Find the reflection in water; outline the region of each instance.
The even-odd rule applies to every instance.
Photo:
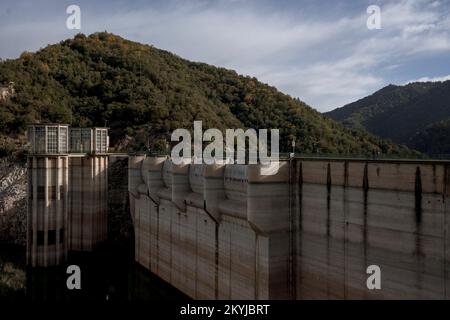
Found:
[[[7,245],[9,246],[0,245],[0,299],[14,300],[25,298],[26,279],[25,260],[25,250],[19,246]]]
[[[128,250],[120,249],[113,245],[107,244],[92,253],[71,253],[67,264],[59,267],[43,268],[25,268],[25,249],[21,247],[0,246],[0,300],[12,300],[25,299],[34,301],[55,300],[148,300],[175,299],[187,299],[184,295],[157,277],[135,263]],[[66,269],[69,264],[75,264],[81,267],[81,290],[68,290],[66,286],[67,275]]]

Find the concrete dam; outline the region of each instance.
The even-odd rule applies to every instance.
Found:
[[[130,207],[135,229],[135,259],[140,264],[189,296],[196,299],[448,299],[450,294],[448,265],[449,261],[449,244],[448,209],[450,178],[450,162],[438,161],[312,159],[300,158],[283,161],[277,174],[270,176],[261,175],[261,165],[176,165],[165,157],[129,156],[129,185]],[[369,290],[367,284],[368,274],[367,269],[372,264],[381,269],[381,289]]]
[[[167,157],[128,155],[128,186],[131,216],[134,226],[136,262],[194,299],[449,299],[449,239],[448,208],[450,181],[450,161],[429,161],[290,158],[281,162],[277,174],[264,175],[265,166],[259,165],[219,164],[209,165],[187,164],[176,165]],[[108,153],[108,128],[73,128],[60,124],[38,124],[29,127],[28,186],[27,263],[33,267],[46,267],[64,264],[70,251],[91,251],[107,238],[108,166],[118,154]],[[369,267],[379,267],[381,288],[368,288]]]

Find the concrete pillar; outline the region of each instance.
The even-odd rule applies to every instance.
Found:
[[[279,169],[277,173],[272,175],[262,175],[263,166],[259,165],[249,165],[247,171],[248,186],[247,187],[247,215],[249,223],[254,229],[257,235],[266,238],[264,243],[267,247],[265,251],[267,255],[266,257],[261,257],[259,252],[255,253],[259,257],[258,261],[257,269],[266,269],[268,278],[266,282],[268,286],[268,290],[269,299],[291,299],[291,294],[290,285],[293,280],[291,272],[290,258],[291,253],[291,210],[295,209],[290,206],[289,189],[290,191],[289,180],[289,162],[285,161],[280,163]],[[258,243],[258,251],[261,250],[261,243]],[[261,278],[256,280],[258,283],[262,282]]]
[[[68,188],[66,177],[68,172],[67,164],[67,156],[30,156],[28,159],[30,174],[28,202],[31,207],[27,220],[28,226],[28,237],[27,249],[28,263],[32,266],[51,266],[59,264],[65,261],[67,256],[67,249],[64,236],[66,227],[65,220],[68,208],[65,204],[65,192]]]
[[[103,155],[92,155],[90,156],[77,156],[69,157],[70,161],[70,179],[71,192],[70,203],[71,231],[70,246],[71,250],[80,251],[92,251],[97,245],[106,240],[107,236],[107,218],[106,214],[107,202],[107,179],[108,157]]]
[[[207,212],[212,216],[213,216],[216,221],[220,221],[219,203],[225,200],[226,197],[225,192],[224,181],[224,177],[225,165],[221,164],[215,164],[211,165],[202,165],[203,171],[203,185],[204,207]]]
[[[163,166],[168,157],[152,157],[146,159],[147,161],[146,167],[147,173],[147,181],[145,181],[148,189],[149,195],[154,202],[159,203],[158,191],[164,187],[163,174]]]
[[[172,201],[175,205],[180,211],[185,212],[186,208],[186,204],[185,199],[190,192],[191,191],[189,181],[189,170],[190,164],[186,163],[184,164],[180,164],[178,165],[172,164],[171,176],[172,182]]]
[[[145,158],[145,154],[141,156],[130,156],[128,159],[128,189],[131,194],[136,195],[137,195],[137,188],[140,184],[144,183],[141,176],[141,170],[142,162]]]

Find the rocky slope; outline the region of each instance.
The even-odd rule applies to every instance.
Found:
[[[12,243],[22,245],[26,245],[26,222],[27,202],[26,198],[27,172],[25,163],[15,161],[4,158],[0,160],[0,242]]]
[[[14,244],[26,246],[27,192],[27,169],[25,163],[4,158],[0,160],[0,244]],[[120,160],[110,162],[108,174],[109,185],[108,200],[108,237],[110,241],[125,245],[129,245],[130,240],[134,239],[133,230],[129,209],[127,183],[127,159],[118,159]]]

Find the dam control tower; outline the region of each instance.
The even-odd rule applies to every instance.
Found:
[[[68,241],[67,227],[68,223],[68,193],[69,139],[69,126],[65,124],[36,124],[28,127],[28,138],[31,145],[31,150],[28,160],[28,207],[27,230],[27,264],[34,266],[50,266],[59,264],[67,259]]]
[[[92,251],[96,245],[107,239],[107,186],[108,152],[109,140],[107,128],[71,128],[66,124],[35,124],[28,127],[28,138],[30,145],[30,152],[28,158],[28,205],[27,228],[27,264],[31,266],[52,266],[64,263],[70,250],[81,251]]]

